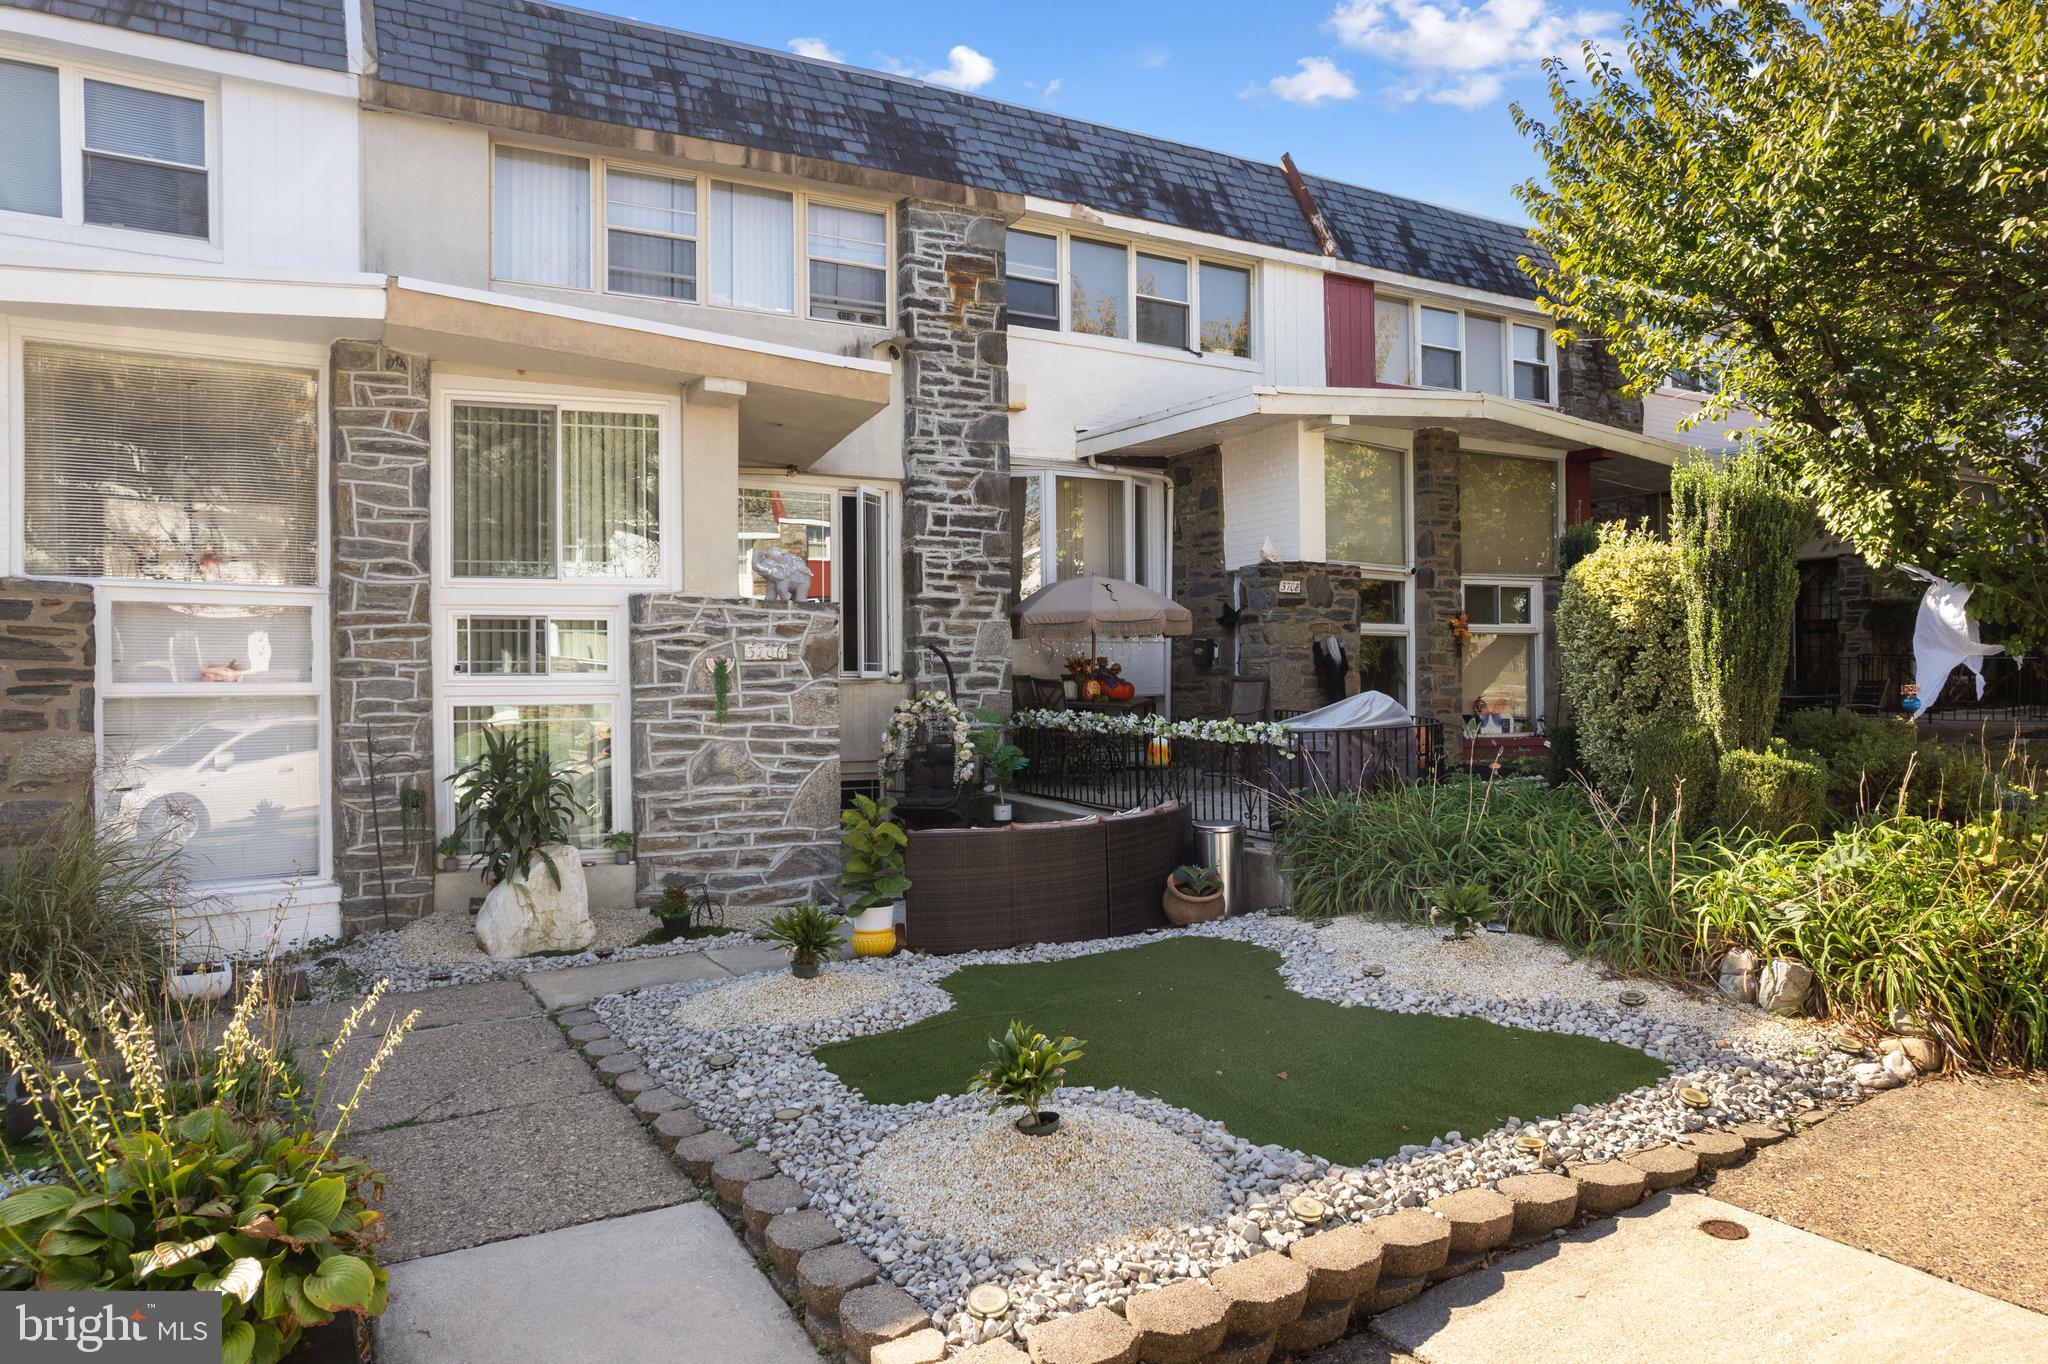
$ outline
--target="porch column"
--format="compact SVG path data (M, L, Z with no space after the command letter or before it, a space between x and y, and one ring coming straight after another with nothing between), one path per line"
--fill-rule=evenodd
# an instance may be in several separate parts
M1459 497L1460 439L1453 429L1427 428L1417 431L1413 440L1415 705L1415 717L1443 722L1447 744L1455 744L1462 727L1461 652L1449 622L1462 610L1461 535Z
M337 342L331 352L331 677L333 858L345 933L403 924L430 912L433 902L432 650L429 617L429 361L368 342ZM404 803L420 800L425 833L407 837Z

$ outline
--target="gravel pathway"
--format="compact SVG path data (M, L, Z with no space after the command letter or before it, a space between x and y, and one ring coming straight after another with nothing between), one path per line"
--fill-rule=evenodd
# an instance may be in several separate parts
M673 984L600 1000L593 1006L610 1029L645 1058L646 1068L706 1118L773 1157L854 1244L925 1307L953 1344L1017 1336L1018 1327L1062 1312L1125 1299L1136 1285L1203 1276L1223 1264L1293 1243L1306 1229L1286 1208L1292 1195L1312 1192L1339 1221L1391 1211L1549 1163L1608 1159L1713 1126L1782 1119L1863 1093L1847 1073L1861 1057L1836 1049L1819 1029L1792 1042L1768 1027L1744 1026L1728 1041L1663 991L1642 1008L1556 995L1504 1000L1473 974L1435 982L1427 992L1367 974L1303 921L1254 915L1178 931L1247 941L1279 952L1286 984L1305 995L1351 1006L1482 1017L1505 1025L1587 1035L1632 1046L1673 1066L1671 1077L1600 1105L1579 1105L1570 1113L1511 1118L1493 1133L1441 1133L1360 1168L1337 1167L1311 1153L1251 1144L1199 1115L1123 1090L1068 1089L1057 1104L1068 1121L1131 1119L1156 1126L1201 1155L1222 1194L1218 1214L1152 1230L1102 1232L1084 1201L1031 1231L1050 1251L1007 1241L1000 1227L936 1223L940 1203L975 1199L986 1184L1023 1203L1042 1196L1046 1186L1011 1184L922 1139L890 1143L918 1123L971 1117L981 1109L965 1095L906 1105L870 1105L810 1055L824 1043L901 1028L952 1006L936 982L966 965L1058 960L1156 942L1160 934L936 958L908 955L836 968L898 982L899 992L834 1017L697 1028L678 1022L679 1009L717 985ZM966 1290L982 1281L1004 1284L1013 1296L1009 1314L983 1322L964 1312ZM914 1206L876 1184L922 1177L930 1190ZM1515 1138L1533 1133L1547 1144L1542 1157L1520 1150ZM1698 1110L1678 1098L1683 1085L1704 1090L1708 1105ZM1124 1183L1105 1196L1129 1199L1134 1186ZM1078 1253L1071 1249L1093 1235L1103 1238Z
M673 1014L675 1024L698 1031L836 1019L892 1000L903 992L903 982L882 971L862 971L834 966L810 981L784 973L756 975L717 985L690 996Z

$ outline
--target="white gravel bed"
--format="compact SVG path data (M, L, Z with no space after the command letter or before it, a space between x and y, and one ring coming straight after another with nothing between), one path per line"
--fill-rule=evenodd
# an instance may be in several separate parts
M476 939L474 929L475 918L463 904L434 912L396 931L399 960L408 965L428 966L491 962ZM643 906L630 904L591 905L588 910L596 935L590 950L617 949L638 945L658 924Z
M1623 989L1638 989L1649 998L1640 1008L1647 1014L1718 1036L1784 1051L1829 1041L1826 1030L1813 1020L1781 1018L1714 997L1695 995L1657 980L1615 977L1550 940L1520 934L1480 932L1456 941L1424 926L1354 916L1337 919L1318 929L1321 940L1353 972L1375 965L1384 969L1381 986L1425 996L1484 997L1532 1004L1550 997L1580 1005L1613 1006Z
M1224 1263L1291 1244L1305 1229L1285 1208L1293 1195L1310 1191L1330 1207L1332 1223L1384 1213L1540 1166L1512 1143L1524 1131L1540 1132L1549 1146L1542 1163L1605 1160L1711 1126L1777 1120L1862 1093L1847 1073L1858 1058L1823 1043L1722 1042L1691 1018L1664 1016L1660 994L1642 1009L1557 996L1517 999L1404 987L1390 977L1367 978L1305 921L1254 915L1167 933L938 958L908 955L844 968L885 974L903 985L902 993L840 1018L694 1030L675 1021L678 1010L703 984L661 986L596 1001L598 1015L707 1121L770 1154L855 1245L925 1307L953 1344L1019 1336L1019 1328L1066 1311L1121 1301L1143 1285L1204 1276ZM1065 959L1143 945L1182 932L1242 940L1277 951L1289 987L1342 1005L1483 1017L1500 1024L1597 1037L1637 1048L1673 1066L1671 1076L1606 1103L1511 1119L1489 1134L1424 1134L1392 1156L1352 1169L1278 1146L1255 1146L1200 1115L1120 1089L1068 1088L1056 1102L1064 1116L1120 1115L1158 1125L1200 1153L1224 1194L1217 1214L1147 1234L1110 1235L1085 1250L1034 1251L990 1230L934 1224L929 1200L913 1207L883 1193L867 1160L907 1127L981 1112L973 1098L952 1094L927 1103L876 1106L848 1089L810 1053L827 1042L900 1028L951 1006L935 982L965 965ZM919 1144L926 1158L884 1159L889 1179L924 1177L933 1199L974 1197L981 1174ZM1012 1292L1012 1310L985 1323L964 1313L965 1293L982 1281L1000 1283ZM1704 1111L1682 1105L1677 1090L1690 1084L1710 1095ZM988 1180L1021 1204L1041 1190ZM730 1068L713 1071L707 1061L721 1052L736 1058Z
M748 942L750 936L742 933L615 948L598 943L581 952L565 956L492 960L477 954L476 958L408 961L399 942L406 929L365 933L337 949L317 955L308 965L309 985L314 1001L357 998L375 979L389 978L393 992L408 992L447 986L473 984L531 973L593 964L601 960L626 960L690 953ZM419 924L442 916L430 915Z
M676 1009L672 1020L683 1027L700 1031L728 1027L744 1027L835 1019L896 998L904 989L903 983L887 973L827 965L815 979L801 980L788 973L756 973L693 994Z
M1080 1256L1102 1242L1155 1233L1226 1214L1223 1183L1199 1147L1161 1125L1107 1109L1083 1108L1064 1115L1059 1130L1048 1136L1026 1136L1014 1127L1015 1112L926 1117L885 1138L860 1162L859 1178L875 1191L883 1208L904 1221L970 1245L997 1246L1036 1256Z

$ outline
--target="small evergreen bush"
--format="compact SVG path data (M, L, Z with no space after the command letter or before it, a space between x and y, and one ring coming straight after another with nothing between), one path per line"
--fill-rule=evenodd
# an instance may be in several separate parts
M1556 617L1564 686L1575 707L1578 757L1589 778L1610 798L1624 798L1635 769L1637 736L1652 727L1693 723L1692 686L1686 660L1685 621L1679 586L1679 558L1677 548L1645 529L1611 523L1601 528L1599 545L1568 573Z
M1636 745L1636 770L1634 784L1639 810L1666 818L1677 816L1688 833L1699 830L1709 822L1714 812L1719 761L1712 737L1701 725L1654 725L1640 732Z
M1758 750L1732 749L1721 754L1715 809L1717 822L1727 831L1746 828L1774 834L1800 829L1817 830L1828 821L1828 774L1821 759L1809 752L1779 746Z

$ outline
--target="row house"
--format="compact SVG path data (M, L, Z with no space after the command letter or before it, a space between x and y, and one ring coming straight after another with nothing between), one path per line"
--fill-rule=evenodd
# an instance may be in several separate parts
M575 10L503 0L0 1L0 341L0 661L0 831L17 841L81 800L181 838L221 942L333 934L407 921L474 880L436 872L431 843L451 823L449 774L492 726L541 742L578 786L587 848L615 829L637 835L634 867L594 867L597 894L630 897L683 878L739 909L792 900L833 874L842 787L873 779L888 710L914 688L956 686L964 705L1007 707L1020 679L1057 674L1059 659L1012 636L1011 607L1047 581L1095 573L1153 585L1194 609L1194 636L1121 645L1126 671L1183 717L1222 713L1235 675L1263 676L1283 713L1369 687L1453 727L1527 736L1559 711L1554 635L1559 527L1602 509L1653 516L1687 442L1684 390L1631 399L1597 345L1557 346L1517 260L1533 250L1521 228L1311 175L898 78ZM758 547L784 548L810 569L787 595L752 570Z

